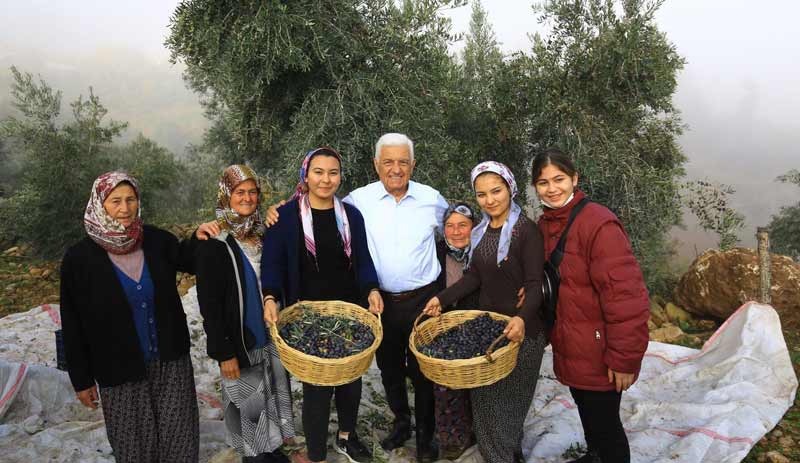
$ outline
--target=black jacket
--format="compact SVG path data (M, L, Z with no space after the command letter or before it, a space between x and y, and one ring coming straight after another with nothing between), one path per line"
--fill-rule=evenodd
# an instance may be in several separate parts
M227 235L224 242L217 239L210 239L206 241L196 241L196 249L197 293L205 331L207 335L207 352L210 357L220 362L236 357L241 369L251 366L246 353L255 344L255 338L243 324L243 319L245 282L243 262L239 247L232 235Z
M107 252L87 237L68 249L62 261L60 307L64 343L69 376L76 391L84 390L97 383L103 388L144 379L146 375L144 362L130 306ZM143 250L154 286L154 292L159 354L161 361L177 360L189 352L190 343L185 315L176 286L176 271L194 273L191 246L188 239L180 245L175 235L160 229L144 225Z

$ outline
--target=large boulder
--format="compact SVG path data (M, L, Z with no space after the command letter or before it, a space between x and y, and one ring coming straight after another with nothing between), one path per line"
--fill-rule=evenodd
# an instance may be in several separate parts
M760 274L757 253L754 249L736 248L727 251L709 250L699 256L681 278L675 290L674 298L678 305L695 314L723 319L728 317L745 302L759 299ZM771 254L771 304L782 316L790 315L794 318L800 317L800 266L787 256Z

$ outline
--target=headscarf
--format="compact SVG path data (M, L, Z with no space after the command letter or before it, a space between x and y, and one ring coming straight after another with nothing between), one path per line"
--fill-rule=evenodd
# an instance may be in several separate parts
M297 199L303 228L305 245L307 250L316 261L316 248L313 227L313 216L309 198L308 187L306 181L310 160L316 155L322 153L327 153L333 155L339 162L341 167L342 161L341 155L335 150L329 147L321 147L310 151L306 154L301 164L299 175L299 181L294 195L291 199ZM349 222L344 205L340 199L334 195L334 211L338 230L344 251L348 259L351 259L352 250L351 245L351 235Z
M261 238L264 230L260 215L262 185L261 180L251 168L245 165L235 164L227 167L223 172L218 184L217 204L215 211L217 222L223 230L228 230L238 241L253 237ZM258 197L255 211L247 216L241 216L230 207L231 196L236 187L247 180L254 180L258 193Z
M496 174L503 178L509 188L511 197L510 212L501 230L497 256L497 263L498 265L507 257L510 246L513 228L522 213L522 209L517 203L513 201L518 191L516 182L513 174L507 166L501 163L494 161L485 161L475 166L471 172L471 182L474 190L476 178L480 175L487 172L491 172ZM471 238L470 261L472 253L483 237L490 223L490 216L483 211L481 221L473 230L471 234Z
M126 227L107 213L103 205L104 202L111 192L122 182L126 182L131 185L137 197L140 198L138 183L133 177L123 172L113 171L102 174L94 181L90 197L84 215L84 227L89 237L109 253L116 254L126 254L138 248L141 244L143 237L143 226L141 218L141 206L137 209L137 214L130 225Z
M471 208L467 203L461 202L457 202L449 205L443 216L443 225L447 221L452 214L457 213L469 219L474 225L475 221L475 215ZM448 254L456 261L463 264L464 268L468 267L471 247L471 243L468 243L466 247L462 248L455 247L449 242L445 235L445 243L448 249Z

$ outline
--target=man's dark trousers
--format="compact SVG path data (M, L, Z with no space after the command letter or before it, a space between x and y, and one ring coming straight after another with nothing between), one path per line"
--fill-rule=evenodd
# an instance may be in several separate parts
M395 421L410 420L410 411L406 386L406 377L410 378L414 387L414 398L417 439L429 443L434 434L434 400L432 383L420 372L418 362L408 346L409 339L414 321L429 300L438 293L438 285L431 284L419 289L413 296L399 300L388 293L383 293L384 309L382 320L384 328L384 338L376 353L377 364L381 371L382 380L389 406L395 417Z

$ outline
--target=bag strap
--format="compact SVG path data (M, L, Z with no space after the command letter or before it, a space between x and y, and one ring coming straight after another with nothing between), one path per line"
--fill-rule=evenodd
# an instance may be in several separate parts
M573 208L570 213L570 215L566 225L555 248L551 254L549 260L554 267L557 269L563 259L567 235L569 230L577 215L590 201L588 198L584 197Z

